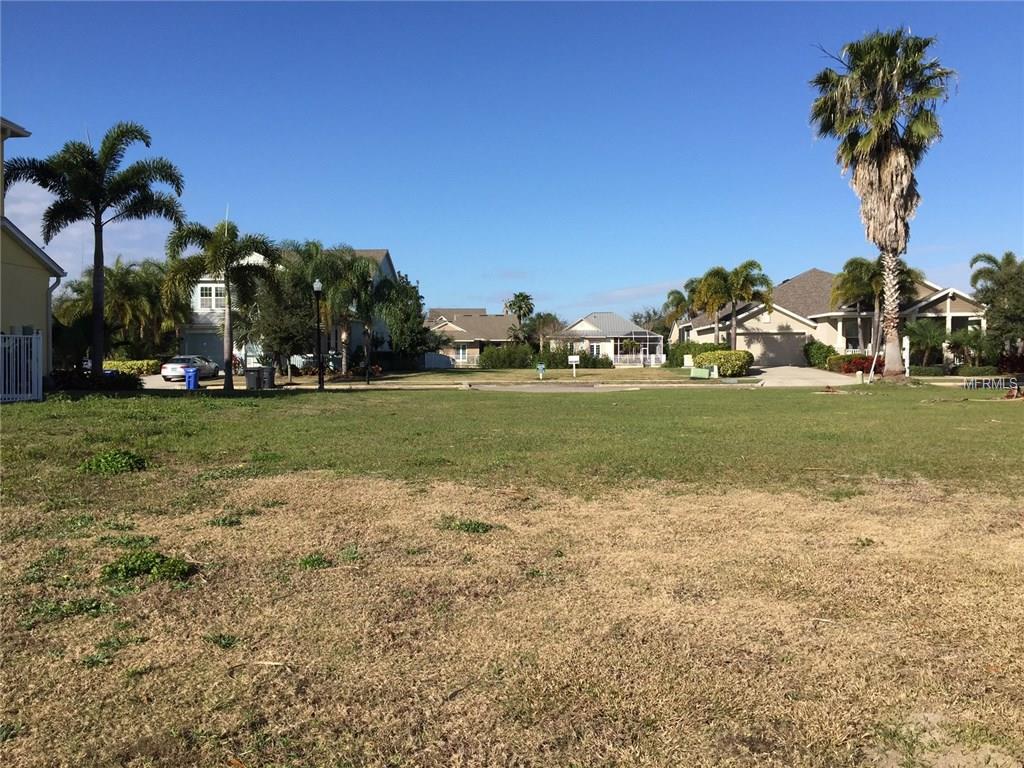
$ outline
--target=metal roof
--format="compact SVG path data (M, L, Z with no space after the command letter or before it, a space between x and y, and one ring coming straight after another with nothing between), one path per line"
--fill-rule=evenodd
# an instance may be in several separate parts
M553 338L577 337L650 338L662 338L661 335L647 330L614 312L593 312L579 319L561 331L549 335ZM584 322L592 325L596 330L575 327Z

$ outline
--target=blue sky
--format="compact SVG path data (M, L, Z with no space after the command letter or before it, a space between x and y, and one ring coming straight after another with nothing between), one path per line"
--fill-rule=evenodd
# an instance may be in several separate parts
M960 73L957 91L941 112L946 137L918 169L923 202L912 226L908 259L938 283L968 287L968 259L978 251L1024 250L1024 6L1017 4L529 4L13 3L2 4L2 112L34 133L30 138L7 141L6 155L45 156L70 138L98 137L116 120L139 120L154 134L153 152L171 158L186 175L184 202L189 218L212 224L226 212L246 231L390 249L397 267L419 281L428 305L483 305L494 311L516 289L531 292L538 307L571 318L592 310L627 311L663 301L665 290L710 267L756 257L777 282L812 266L835 271L851 256L873 254L860 225L856 198L834 163L832 142L816 141L806 119L812 95L806 81L827 63L815 44L834 49L874 28L908 24L914 33L938 36L937 55ZM167 225L145 221L108 229L107 254L160 258ZM80 226L56 238L47 250L73 274L91 261L91 232ZM34 237L44 193L21 184L7 196L8 215Z

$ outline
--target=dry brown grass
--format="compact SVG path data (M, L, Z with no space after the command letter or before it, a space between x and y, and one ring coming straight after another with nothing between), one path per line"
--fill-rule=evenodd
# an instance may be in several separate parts
M1021 512L1002 496L941 496L926 485L891 485L842 501L740 492L691 498L657 486L584 501L550 491L514 488L488 491L453 483L413 484L308 473L221 482L234 508L256 510L237 527L209 527L210 512L136 517L137 533L160 536L157 547L203 564L187 590L159 583L118 599L115 613L74 617L26 629L20 625L27 603L52 587L20 582L22 573L55 542L26 536L5 544L1 718L21 731L0 745L0 762L9 766L307 766L390 765L443 766L964 765L1021 766L1024 726L1024 527ZM68 539L68 573L94 595L99 567L117 553L88 538ZM107 664L87 669L81 662L102 638L117 634L148 639L118 650ZM443 529L437 524L446 515L498 524L486 535ZM314 551L334 560L331 568L303 570L296 563ZM203 638L218 633L236 635L239 643L223 650ZM28 520L35 512L10 510Z

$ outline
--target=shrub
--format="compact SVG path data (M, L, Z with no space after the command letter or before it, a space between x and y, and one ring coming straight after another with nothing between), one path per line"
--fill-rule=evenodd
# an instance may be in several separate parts
M860 371L866 373L870 372L873 358L874 357L856 354L841 354L829 356L826 367L829 371L841 373L853 373ZM880 355L875 364L875 372L881 374L884 370L884 360Z
M1024 372L1024 354L1019 354L1015 351L1003 351L1000 355L997 364L998 370L1003 373L1017 373Z
M135 374L116 372L94 376L87 372L78 370L55 370L50 374L51 386L54 390L119 391L136 391L142 389L142 382L140 377Z
M86 473L95 474L110 475L143 470L148 466L145 459L134 452L118 449L114 449L94 456L86 460L79 466L79 470Z
M668 367L683 367L685 363L685 356L688 355L696 356L705 352L722 351L728 351L730 348L727 343L701 342L696 341L680 341L670 346L666 355L666 361L665 365Z
M915 366L911 365L909 370L908 375L913 376L941 376L945 375L945 369L943 365L920 366Z
M962 365L957 370L957 374L961 376L971 377L992 376L999 374L997 366L980 366Z
M140 376L158 374L160 371L161 364L159 360L153 359L146 359L144 360L110 360L104 361L103 366L104 370L113 370L122 373Z
M818 368L823 369L827 368L828 358L838 355L837 350L832 346L817 340L811 340L804 345L803 350L805 358L809 365Z
M694 357L695 367L708 368L717 364L720 376L742 376L747 373L754 360L752 353L745 350L720 350L701 353Z
M196 571L195 566L179 558L170 557L150 550L138 549L126 553L101 569L101 578L107 582L127 581L142 576L146 576L153 580L184 581Z
M503 345L494 345L485 347L479 357L479 366L483 368L496 369L528 368L532 366L533 350L528 344L519 344L512 343Z
M613 368L613 361L605 355L592 355L586 349L578 352L571 352L567 346L561 346L554 349L542 350L534 355L533 364L543 364L549 369L565 369L571 367L568 362L569 354L578 354L580 359L577 368Z

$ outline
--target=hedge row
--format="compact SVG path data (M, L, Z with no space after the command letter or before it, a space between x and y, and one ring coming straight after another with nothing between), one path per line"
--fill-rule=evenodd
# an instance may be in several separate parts
M489 346L484 348L479 357L479 367L487 369L499 369L530 368L543 363L547 369L569 368L568 358L570 351L565 347L535 353L528 344L509 344L498 346ZM577 368L613 368L613 361L605 356L591 354L584 349L577 353L580 359Z
M701 353L694 357L694 367L707 368L717 365L720 376L742 376L746 374L753 363L754 358L751 352L744 350L733 351L729 350L720 350Z
M578 368L613 368L613 361L605 355L593 355L584 349L576 353L571 353L567 347L560 347L553 350L543 350L535 354L533 364L543 364L549 369L563 369L571 367L568 362L568 354L579 354Z
M915 366L913 365L909 367L908 375L913 376L942 376L946 375L945 367L941 365L921 366Z
M104 370L113 370L122 373L130 374L138 376L158 374L160 372L161 364L159 360L153 359L145 359L141 360L108 360L104 361L103 366Z
M729 345L725 343L716 344L712 342L680 341L670 346L666 355L665 367L682 367L686 364L684 359L686 355L690 355L695 356L704 353L714 351L726 351L730 349Z
M854 373L860 371L869 374L872 364L873 356L854 354L837 354L828 357L826 367L829 371L841 373ZM880 356L875 363L875 373L880 374L884 369L884 359Z

